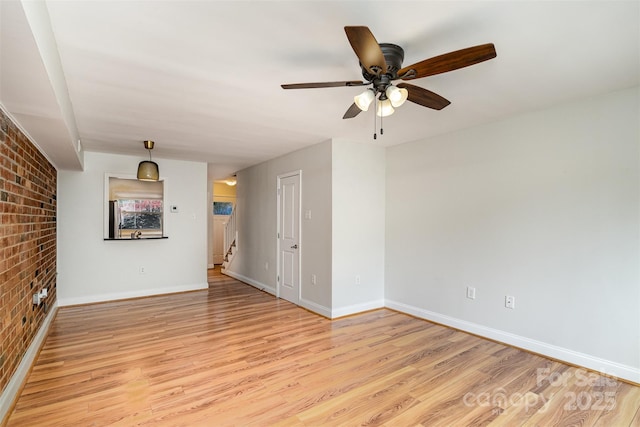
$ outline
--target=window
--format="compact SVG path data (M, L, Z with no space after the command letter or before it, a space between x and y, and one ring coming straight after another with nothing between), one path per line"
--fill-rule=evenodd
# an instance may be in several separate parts
M119 210L120 218L119 228L125 230L134 230L157 231L162 232L162 228L163 204L162 200L146 199L127 199L123 200L117 200L117 209Z

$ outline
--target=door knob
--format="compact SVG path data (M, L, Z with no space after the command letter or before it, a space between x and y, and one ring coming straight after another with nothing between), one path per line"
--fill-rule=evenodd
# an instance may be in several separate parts
M298 247L298 245L296 244L292 246L291 245L291 249L297 249Z

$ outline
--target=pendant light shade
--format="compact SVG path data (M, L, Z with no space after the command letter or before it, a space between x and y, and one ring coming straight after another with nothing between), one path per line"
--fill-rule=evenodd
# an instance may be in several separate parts
M373 101L375 97L375 93L374 93L373 89L367 89L362 93L354 97L354 101L357 106L363 111L367 111L370 105Z
M394 109L389 99L385 99L380 101L377 106L377 113L376 111L377 116L381 117L385 117L389 116L394 113Z
M137 174L137 179L144 181L159 181L159 169L157 163L150 161L143 161L139 163Z
M397 108L403 104L407 100L408 96L408 90L404 88L399 88L390 84L386 91L387 98L390 100L392 106Z
M141 161L138 166L137 175L137 180L148 181L159 181L159 169L158 164L151 160L151 149L153 149L154 141L148 140L144 141L144 145L147 150L149 150L149 160Z

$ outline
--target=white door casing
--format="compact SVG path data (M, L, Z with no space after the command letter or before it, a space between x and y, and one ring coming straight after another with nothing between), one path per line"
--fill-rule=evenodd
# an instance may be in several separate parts
M300 225L301 171L278 176L278 214L278 249L277 296L298 305L300 298Z

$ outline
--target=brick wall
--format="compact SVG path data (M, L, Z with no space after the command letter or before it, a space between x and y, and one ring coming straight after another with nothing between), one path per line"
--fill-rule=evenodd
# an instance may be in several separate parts
M0 109L0 391L5 388L42 323L50 306L56 299L56 203L57 171L9 118ZM44 287L48 288L49 295L39 307L32 304L32 295Z

